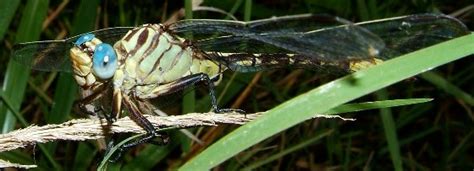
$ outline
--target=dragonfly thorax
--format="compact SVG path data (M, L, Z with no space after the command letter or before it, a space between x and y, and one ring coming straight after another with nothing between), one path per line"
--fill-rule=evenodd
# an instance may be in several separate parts
M127 94L133 92L136 96L144 98L152 94L160 94L161 89L168 84L188 75L199 73L212 73L217 74L219 69L215 63L204 59L195 57L197 53L189 44L185 43L185 39L179 37L169 33L163 25L159 24L146 24L129 31L123 38L114 45L119 60L121 64L118 69L114 77L114 86L120 89Z

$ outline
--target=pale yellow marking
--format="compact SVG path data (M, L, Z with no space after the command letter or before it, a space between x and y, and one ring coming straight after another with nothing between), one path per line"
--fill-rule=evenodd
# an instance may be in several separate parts
M90 41L92 44L92 46L91 46L94 50L95 48L95 46L99 44L103 43L100 39L96 38L94 38ZM89 43L88 41L86 44L86 46L88 42Z
M173 65L171 67L168 71L163 73L162 76L164 82L171 82L180 78L187 72L192 64L191 48L183 49L182 50L180 46L179 48L181 52L177 52L179 53L175 55L174 59L171 60L173 64L174 61L177 60L175 64ZM179 55L181 56L176 56Z
M86 54L84 53L76 47L75 47L71 49L71 53L76 54L72 60L77 63L82 65L91 63L92 61L91 57L90 57Z
M113 79L114 80L113 84L114 88L118 88L122 86L123 85L124 75L123 70L119 68L115 73Z
M143 74L142 77L146 77L153 69L154 65L157 61L158 59L165 51L167 49L171 46L171 44L167 38L166 40L166 37L161 35L159 38L159 43L157 46L150 55L145 58L140 64L140 70ZM156 78L150 78L146 81L159 80ZM158 68L155 68L155 70L158 70ZM151 77L153 76L151 75L150 75Z
M133 48L134 50L136 43L134 42L137 42L139 36L143 30L142 28L141 30L136 32L134 36L129 39L129 41L125 41L124 39L120 40L120 43L124 46L122 47L126 50L124 51L130 52ZM127 37L128 37L128 35L132 33L133 30L136 30L134 29L129 31L128 31L126 35L125 34L124 38ZM129 55L127 59L131 57L132 56L130 56ZM130 43L131 42L133 43Z
M379 64L383 63L383 60L376 58L372 59L374 60L367 60L363 61L351 62L349 65L350 70L354 72L357 71L371 67Z
M150 75L153 75L158 74L158 76L161 76L165 73L172 69L172 63L177 56L181 51L182 49L180 46L176 45L171 45L171 49L168 49L170 50L164 52L163 57L160 59L158 67L161 68L161 72L157 67ZM163 80L165 79L163 78L162 78Z
M76 81L79 86L84 86L86 84L86 80L84 79L85 78L77 75L73 75Z
M146 28L146 29L148 32L146 41L143 44L136 52L134 56L132 56L133 59L134 57L136 61L140 61L144 56L143 55L147 49L147 47L149 47L151 43L151 41L150 41L154 34L156 34L154 30L150 28ZM131 43L132 46L136 46L137 42L129 42L127 43ZM143 33L144 29L140 34L136 34L135 37L139 37L141 33Z
M137 67L137 61L135 61L135 60L131 58L127 58L125 61L125 71L128 76L132 78L137 78L137 73L135 72Z
M91 73L92 74L88 74L86 77L86 83L87 81L86 85L90 86L94 84L96 81L96 80L95 76Z
M92 62L90 58L86 53L84 53L77 48L75 47L70 50L70 52L71 60L73 69L75 74L81 76L86 76L90 71L91 66L92 68Z
M151 41L149 41L151 37L149 36L153 36L154 30L152 29L147 28L143 28L136 32L134 36L131 37L130 41L126 41L122 39L120 42L126 50L127 54L131 55L130 52L136 48L136 44L139 36L146 30L148 31L148 35L147 36L148 38L140 48L138 48L134 55L135 56L130 56L126 57L125 65L125 69L128 75L133 78L138 78L139 74L139 73L136 72L139 71L138 65L137 64L141 57L143 57L143 54L146 50L149 45L150 45ZM124 37L127 37L131 32L130 30Z
M116 110L114 111L118 113L113 113L111 114L115 116L115 119L117 119L121 116L122 110L122 92L118 89L114 88L113 91L113 104L112 108Z
M171 83L167 83L169 84L165 84L154 86L141 86L137 87L137 90L144 93L140 93L139 96L138 94L139 98L146 99L155 98L159 95L165 93L169 91L172 85Z
M140 86L136 86L135 89L135 95L139 96L138 97L143 99L148 98L152 98L157 96L159 94L154 94L153 91L157 86L161 86L162 85L154 84L149 84L151 85Z
M77 47L74 46L74 47L70 49L70 57L74 74L74 77L79 86L92 86L102 84L98 82L97 81L95 77L91 72L92 66L92 56L89 56L89 54L82 51ZM86 42L85 45L88 49L88 50L93 51L98 44L102 43L103 42L96 38L93 38L90 42Z

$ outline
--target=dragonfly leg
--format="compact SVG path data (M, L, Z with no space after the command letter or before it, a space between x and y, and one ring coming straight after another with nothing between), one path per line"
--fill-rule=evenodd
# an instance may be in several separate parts
M203 73L199 73L197 74L189 75L181 78L177 80L164 85L162 85L153 90L150 96L142 97L145 98L154 98L165 95L171 94L178 91L196 84L200 82L204 82L208 88L210 97L211 99L212 108L214 112L218 113L233 112L244 113L246 112L240 109L222 109L218 107L214 84L212 79L210 79L208 75Z
M160 116L156 113L156 110L158 110L151 102L146 99L140 99L140 103L139 108L140 110L145 112L146 113L156 115Z
M138 138L132 142L122 145L119 149L119 151L116 156L112 161L114 161L120 157L123 151L125 151L128 149L137 145L145 143L150 142L154 144L161 144L159 145L167 144L169 140L169 138L167 135L158 133L157 131L149 120L145 118L139 108L135 102L140 102L136 99L132 99L127 95L123 95L123 93L120 97L120 98L125 106L129 111L130 112L129 117L136 123L144 129L147 133L144 135ZM159 137L161 141L151 141L154 137Z
M115 118L107 114L102 107L97 107L91 103L93 102L104 96L105 92L106 94L106 89L103 85L93 90L92 94L88 95L81 99L74 102L76 107L77 107L79 113L85 113L92 116L97 116L101 118L105 118L109 123L113 123L115 120ZM97 113L102 112L102 115L101 115Z

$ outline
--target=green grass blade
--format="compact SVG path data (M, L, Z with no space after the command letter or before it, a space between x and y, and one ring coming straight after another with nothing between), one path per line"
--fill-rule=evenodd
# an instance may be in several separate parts
M438 127L432 127L425 130L417 130L417 132L413 134L415 135L411 135L408 137L403 138L405 139L400 139L399 143L400 147L407 145L416 141L421 141L428 136L435 133L441 129ZM382 156L382 155L386 155L385 153L389 152L389 149L387 148L382 148L381 150L377 152L377 155Z
M108 168L109 160L113 160L115 156L114 155L113 157L114 153L120 152L118 151L120 147L128 142L129 142L143 135L144 134L138 134L127 138L124 140L120 142L110 149L109 149L100 163L97 169L98 170L108 170Z
M183 113L189 113L195 111L196 102L196 98L195 91L191 88L187 88L189 89L185 91L188 92L184 95L183 99L183 103L182 110L183 108ZM185 0L185 19L192 19L193 17L192 0Z
M471 106L474 106L474 99L469 93L465 92L459 88L455 85L454 85L450 82L439 75L433 72L427 72L420 75L422 78L430 82L435 85L439 88L452 95L457 98L462 100Z
M403 171L402 162L400 151L400 147L397 135L397 131L393 117L391 110L388 108L381 108L380 110L380 114L383 125L385 136L387 140L388 146L394 169L394 170L399 171ZM385 89L383 89L375 93L376 94L378 99L387 99L388 97L387 93Z
M382 88L439 66L453 61L474 53L474 34L471 34L458 38L387 61L382 64L357 72L319 87L282 104L274 108L260 118L245 125L232 132L224 137L197 156L196 156L179 169L183 170L207 170L221 163L251 146L273 135L310 118L317 113L323 113L335 107L362 96Z
M148 145L139 155L134 157L129 163L122 168L122 170L152 170L155 165L166 158L178 144L177 143L173 143L166 146L152 146Z
M76 97L77 91L77 89L75 83L71 74L69 73L60 73L57 81L56 88L54 92L53 104L51 110L51 111L46 117L46 122L51 124L64 122L68 117L71 111L72 107L72 105Z
M458 153L462 153L462 151L466 151L471 147L470 142L472 142L472 138L474 134L474 130L472 130L464 137L463 137L459 144L457 144L455 148L451 151L447 158L448 161L454 160L456 156L458 156L457 152Z
M268 157L261 161L259 161L248 166L241 170L254 170L263 165L279 159L286 155L301 149L308 146L325 137L329 135L334 131L330 130L322 133L319 132L312 137L308 139L304 140L297 144L284 149L284 150L280 152Z
M2 113L0 120L3 120L2 133L5 133L13 129L16 124L16 120L13 114L19 111L20 106L24 96L28 78L29 77L30 69L11 60L9 60L5 76L3 88L3 98L8 99L10 103L9 107L3 103L0 104L0 113ZM45 0L46 1L28 1L23 12L19 28L17 33L16 42L25 42L37 40L39 37L41 32L42 22L45 18L47 13L49 1ZM46 151L43 145L38 145L48 161L54 168L59 169L59 165L52 159L52 155Z
M75 159L73 165L72 170L76 171L80 171L87 170L87 168L93 163L94 158L90 156L95 156L98 150L93 147L88 145L84 145L82 142L80 145L78 145L74 159Z
M241 5L243 1L244 0L238 0L234 1L232 8L231 7L228 13L234 15L237 10L238 10ZM228 15L223 19L227 19L225 20L232 18Z
M251 20L252 4L252 0L245 0L244 13L244 21L249 21Z
M10 24L13 17L14 16L20 2L20 0L4 0L0 2L0 40L3 40L3 38Z
M49 1L28 1L28 3L26 4L24 12L22 16L16 39L16 42L24 42L36 40L39 38L41 30L42 22L45 19ZM4 98L8 98L14 110L19 111L20 106L24 95L28 77L30 72L31 71L24 66L10 60L9 60L2 89L4 93ZM4 133L8 132L13 129L16 123L16 120L12 112L7 106L0 102L0 119L2 122L1 132Z
M404 99L388 100L368 102L347 104L342 105L334 108L324 113L324 114L328 115L362 111L366 110L386 108L417 104L432 101L432 99L428 98L415 98L413 99ZM316 142L319 138L314 137L303 141L278 153L268 157L264 160L251 164L242 170L251 170L257 167L265 164L280 158L290 153L310 145ZM239 156L239 162L245 162L245 157ZM325 136L326 133L321 134L319 133L314 136ZM252 153L248 153L245 155L253 155ZM230 169L227 166L226 169ZM235 170L234 168L229 170Z
M22 126L27 127L29 125L27 121L25 119L19 112L20 111L14 110L13 104L12 106L12 102L10 102L10 99L5 97L4 93L2 92L0 92L0 98L2 99L2 103L9 109L10 109L18 121L20 121L20 124L22 124Z
M388 100L378 101L359 103L345 104L332 109L326 112L323 113L326 114L337 114L351 112L356 112L366 110L374 109L387 108L401 106L410 105L428 102L434 100L430 98L412 98L410 99L398 99Z

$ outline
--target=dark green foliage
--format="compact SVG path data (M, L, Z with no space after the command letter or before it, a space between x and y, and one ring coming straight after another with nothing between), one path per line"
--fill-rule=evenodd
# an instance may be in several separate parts
M426 73L398 83L376 93L359 98L354 103L389 99L430 98L435 99L422 104L361 112L354 112L370 108L376 109L407 104L397 101L390 105L378 104L377 108L365 104L338 106L331 114L353 111L342 116L358 118L354 123L333 119L322 119L305 121L282 132L270 137L217 166L222 169L231 170L246 168L293 170L299 169L378 170L386 168L421 170L466 170L474 168L473 117L472 111L474 88L474 64L470 56L437 68L434 72ZM117 26L134 26L146 23L164 22L174 15L183 20L184 14L178 15L178 11L185 7L185 1L133 1L117 0L102 1L94 0L71 1L53 18L53 12L64 2L55 0L46 1L6 0L0 2L0 79L3 87L0 93L0 125L3 133L34 124L45 124L60 123L70 119L88 117L72 111L73 103L77 98L77 88L69 73L47 73L29 70L8 60L13 43L60 38L66 33L66 37L101 28ZM422 0L402 1L392 0L386 1L364 0L345 1L299 0L292 1L208 0L201 5L222 9L234 15L240 20L252 20L277 16L306 13L324 13L342 17L354 22L418 13L453 13L469 5L469 1L440 1ZM264 72L241 103L235 103L257 74L239 74L227 73L217 90L220 106L240 108L250 112L265 111L332 80L338 77L307 71L288 69ZM96 141L80 142L56 142L14 151L0 153L0 158L22 164L37 164L40 170L59 169L94 170L102 162L103 154ZM206 147L193 143L179 131L173 131L171 136L172 142L166 146L143 145L132 149L118 162L108 165L107 169L147 169L178 168ZM211 144L238 127L234 126L221 126L217 128L198 128L194 130L207 144ZM206 91L196 88L194 97L185 101L185 106L195 105L195 111L209 111L210 103ZM212 12L200 11L193 13L192 18L225 18L225 15ZM472 31L474 12L459 16ZM171 114L181 114L182 108L178 101L175 105L169 105L165 110ZM46 28L41 28L45 20L50 21ZM418 103L422 101L410 101L405 103Z

